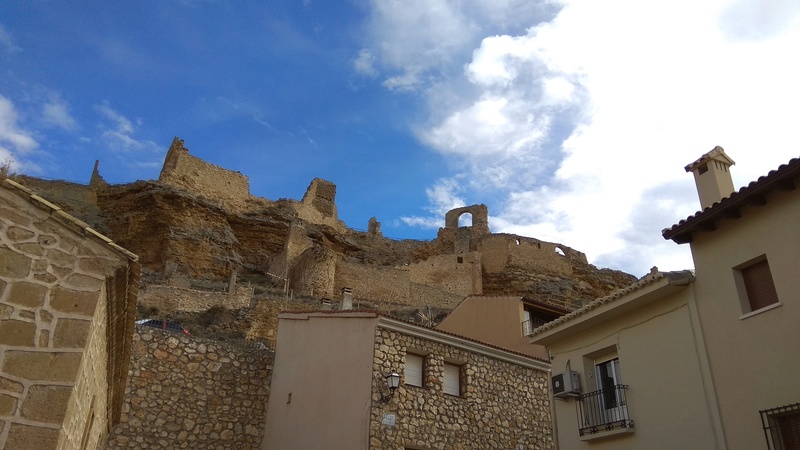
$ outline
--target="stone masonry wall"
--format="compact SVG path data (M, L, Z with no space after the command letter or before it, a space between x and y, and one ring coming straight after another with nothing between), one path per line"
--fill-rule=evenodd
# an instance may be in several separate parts
M508 266L520 267L532 272L541 272L569 276L573 271L570 261L577 261L583 263L587 263L586 255L560 244L541 241L536 239L507 234L492 234L484 237L479 245L482 253L484 271L488 273L496 273L506 270ZM562 251L563 255L556 250Z
M106 294L104 282L114 269L128 264L126 258L93 239L72 231L61 220L71 220L55 206L23 192L21 187L13 188L5 181L0 189L0 448L45 450L55 448L61 438L61 448L68 448L75 435L85 436L86 448L93 449L107 427L109 414L106 404L109 391L104 375L109 363L104 351L108 342L104 324L93 325L93 321L105 321ZM80 394L96 399L94 416L87 410L90 406L75 397ZM76 381L82 392L76 394ZM70 415L62 430L68 410ZM83 372L97 370L97 374Z
M216 166L191 155L183 145L183 140L175 138L168 152L159 178L159 182L185 189L206 198L227 206L240 207L250 196L248 179L245 175Z
M373 400L370 415L370 449L395 449L414 448L437 449L517 449L522 450L554 448L550 410L547 372L514 364L440 343L377 327L373 368ZM424 355L423 387L404 385L403 370L406 352ZM461 365L461 396L454 396L443 393L443 374L445 361ZM401 376L401 386L387 404L380 401L381 396L386 390L384 376L396 369Z
M411 282L417 283L435 287L447 292L463 296L482 293L481 282L482 278L481 271L481 254L477 252L452 254L433 256L424 261L409 265Z
M336 261L336 277L334 285L334 293L340 292L343 287L351 288L355 299L379 299L383 301L401 304L406 304L409 298L409 270L405 267L399 268L351 263L341 260Z
M176 311L197 312L205 311L214 306L221 306L231 309L240 309L250 305L253 294L253 288L244 286L237 286L234 293L202 291L193 289L170 286L150 285L139 293L139 305L148 308L156 308L162 313L168 313Z
M255 347L192 337L152 328L138 326L134 334L129 379L121 423L111 432L106 449L138 448L161 449L232 449L243 450L259 448L263 437L263 424L268 397L273 358L272 352Z

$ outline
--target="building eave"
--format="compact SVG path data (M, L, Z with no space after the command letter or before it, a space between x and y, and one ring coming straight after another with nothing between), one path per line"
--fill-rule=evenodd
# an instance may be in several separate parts
M763 176L729 196L683 220L669 228L662 230L662 236L679 244L690 243L696 233L706 231L715 231L718 222L725 219L736 219L740 217L742 208L749 206L760 206L767 203L767 194L777 190L794 190L796 186L796 178L800 177L800 158L796 158Z
M694 279L694 275L690 270L675 272L658 272L649 275L628 287L589 303L582 308L535 329L531 337L530 343L540 345L550 345L632 311L664 298L686 288Z

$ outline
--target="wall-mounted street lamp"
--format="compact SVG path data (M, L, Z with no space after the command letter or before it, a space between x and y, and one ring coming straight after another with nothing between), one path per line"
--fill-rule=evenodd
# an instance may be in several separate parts
M389 375L385 376L389 391L389 394L384 395L381 399L383 403L388 403L393 396L400 383L400 376L397 372L393 370Z

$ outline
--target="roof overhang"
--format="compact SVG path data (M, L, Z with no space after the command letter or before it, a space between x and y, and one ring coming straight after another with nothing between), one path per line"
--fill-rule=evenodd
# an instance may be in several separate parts
M693 274L687 271L663 275L653 281L619 297L609 297L605 299L599 299L555 322L560 322L548 327L543 327L535 332L530 340L531 344L550 345L619 317L683 290L694 280Z

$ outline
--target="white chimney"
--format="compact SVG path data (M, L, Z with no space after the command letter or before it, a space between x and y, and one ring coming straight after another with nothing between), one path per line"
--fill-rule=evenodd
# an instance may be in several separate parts
M351 310L353 307L353 298L351 289L347 287L342 289L341 307L339 308L342 310Z
M734 192L734 188L730 172L728 168L736 163L726 155L722 147L716 146L714 149L700 157L699 159L685 167L685 170L694 174L695 181L702 209L707 208L729 196Z

